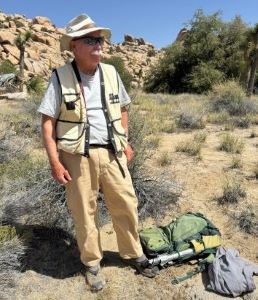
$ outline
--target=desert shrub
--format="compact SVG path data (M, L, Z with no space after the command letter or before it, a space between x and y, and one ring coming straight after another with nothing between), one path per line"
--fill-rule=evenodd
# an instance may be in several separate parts
M223 110L224 111L214 112L209 113L208 118L207 116L207 121L215 124L223 124L229 122L229 121L231 117L228 112Z
M138 174L141 170L144 165L144 162L154 154L153 150L157 149L158 144L153 143L153 136L151 136L155 130L153 122L146 122L145 116L141 114L141 113L137 108L132 105L129 114L129 140L134 150L134 158L132 162L129 166L129 169L132 177L138 177L137 173Z
M13 180L21 178L25 179L30 177L31 173L33 172L35 168L39 167L40 168L44 166L45 162L46 161L35 160L31 158L29 154L25 154L21 151L22 156L17 156L16 158L9 161L6 161L1 164L0 165L0 173L10 180Z
M164 121L161 125L161 129L160 127L161 132L170 133L171 133L175 132L176 128L176 124L174 120L164 120Z
M242 128L249 128L251 123L251 119L247 116L246 117L242 117L234 118L233 120L233 124L235 127Z
M32 141L28 138L16 135L16 132L9 128L5 131L5 132L3 136L0 138L0 169L4 168L1 164L5 164L14 160L22 154L27 151Z
M163 217L169 208L177 206L177 202L182 192L182 188L180 184L175 180L167 179L165 174L159 174L159 177L151 177L145 174L141 178L135 179L133 183L134 187L139 203L138 209L139 215L140 220L143 220L147 217L152 217L156 219L159 219Z
M218 204L222 205L225 204L232 204L237 203L242 199L246 197L246 193L239 182L234 181L230 182L229 181L224 185L223 190L223 195L217 199Z
M149 158L150 159L155 152L155 150L158 146L159 138L154 134L156 131L156 125L152 121L148 122L137 106L132 105L129 114L129 140L133 147L135 155L133 161L129 165L129 170L131 174L135 191L139 202L139 215L142 220L148 216L157 217L164 215L164 208L171 204L175 204L181 191L179 184L175 181L168 180L162 175L157 178L151 177L147 171L149 167L145 165Z
M26 84L28 91L31 94L35 94L39 96L43 95L43 94L45 90L45 82L43 78L39 76L32 76L34 77L30 78Z
M205 127L205 123L203 117L204 117L202 113L192 112L194 111L189 111L187 112L182 112L179 116L177 123L177 125L179 128L188 129L201 129Z
M243 164L243 162L241 156L234 155L232 158L232 162L230 168L234 169L238 169L242 168Z
M235 126L233 122L232 121L231 119L230 121L225 124L223 128L224 131L229 131L233 132L235 130Z
M252 100L246 98L245 92L241 85L235 81L231 80L221 83L217 84L212 87L212 91L210 95L212 105L212 109L217 112L223 111L227 111L231 115L235 115L239 116L253 113L257 113L258 109L258 106L256 102Z
M130 91L131 87L131 83L133 79L132 75L129 72L126 68L124 62L122 58L117 56L111 56L113 57L103 59L102 62L105 63L113 65L116 69L120 76L125 87L128 93Z
M0 220L7 224L31 225L44 226L48 228L60 228L72 234L71 220L66 207L64 187L56 183L52 178L47 162L38 164L34 163L33 168L29 171L22 169L18 172L25 177L16 178L16 181L10 178L5 184L5 192L2 198L2 211L0 215ZM20 165L16 164L16 170L21 169Z
M171 155L167 152L162 152L160 156L158 158L158 164L163 167L163 166L170 165L171 163Z
M204 131L199 132L195 133L195 134L193 138L194 141L198 143L203 143L205 142L207 137L207 133Z
M188 154L192 156L200 156L201 149L202 143L191 140L186 140L188 141L181 141L181 142L177 144L176 148L176 152L183 152Z
M221 143L219 147L219 150L228 152L233 153L241 153L244 147L244 142L239 138L228 133L227 134L223 134L223 135L221 138Z
M206 139L207 135L205 132L199 132L194 135L192 139L187 140L179 142L176 146L176 152L183 152L188 154L192 156L196 156L200 158L201 148Z
M16 68L9 60L3 60L0 64L0 74L4 74L17 73L17 69Z
M241 211L234 214L234 219L235 219L237 224L240 228L240 229L249 234L254 234L252 235L257 236L258 232L258 216L255 211L254 207L251 205L249 205Z

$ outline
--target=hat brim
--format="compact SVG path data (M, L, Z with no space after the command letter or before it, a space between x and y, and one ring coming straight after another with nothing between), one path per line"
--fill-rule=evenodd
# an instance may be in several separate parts
M92 32L101 31L101 36L102 36L107 39L110 39L111 35L111 31L109 28L99 27L93 27L87 29L75 32L76 33L65 34L61 37L60 42L60 47L61 51L69 50L70 52L70 43L72 39L82 37Z

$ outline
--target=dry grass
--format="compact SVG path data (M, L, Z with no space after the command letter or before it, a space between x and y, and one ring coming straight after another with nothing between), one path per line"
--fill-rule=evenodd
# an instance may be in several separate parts
M223 135L222 134L221 140L220 147L219 145L219 150L231 153L235 153L240 154L242 151L244 147L244 142L238 137L228 133Z
M232 158L232 162L230 166L230 168L235 169L241 169L243 166L243 161L241 156L235 155Z
M206 139L207 135L204 131L203 132L199 132L195 134L194 134L193 138L179 142L176 146L176 152L183 152L188 154L192 156L196 156L199 158L201 158L201 149Z
M257 211L253 205L249 205L247 206L239 212L236 212L234 215L235 220L240 229L246 233L256 236L258 235L258 218Z
M171 154L168 152L162 152L157 161L159 165L163 167L171 164L172 160L171 159Z
M226 182L223 188L223 195L217 199L218 204L222 205L225 204L236 204L242 199L246 197L246 192L242 186L241 183L232 180L230 183L230 181Z
M195 156L200 157L202 143L198 142L195 142L195 141L191 139L192 140L182 141L176 146L176 152L181 152L186 153L192 156Z

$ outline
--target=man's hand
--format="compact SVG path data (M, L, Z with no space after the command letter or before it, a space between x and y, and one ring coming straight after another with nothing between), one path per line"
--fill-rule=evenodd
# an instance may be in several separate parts
M51 165L52 173L53 178L60 184L65 184L72 180L72 179L69 173L61 163L62 162L57 162Z
M129 143L124 151L125 154L127 158L127 162L129 163L133 158L134 154L134 152L130 144Z

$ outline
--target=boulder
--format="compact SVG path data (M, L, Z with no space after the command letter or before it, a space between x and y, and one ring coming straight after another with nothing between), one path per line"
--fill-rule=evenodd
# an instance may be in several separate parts
M10 54L7 54L6 59L8 59L13 65L17 65L19 62L19 60L15 57Z
M39 51L36 51L30 48L28 49L27 50L28 58L32 58L30 59L35 60L37 61L40 60L40 55Z
M16 36L12 33L7 31L0 30L0 43L6 43L14 45L14 41Z
M38 32L41 32L43 27L43 25L39 24L34 24L31 26L31 30Z
M45 26L52 25L51 21L47 17L37 16L34 19L33 17L32 24L39 24L43 26Z
M8 44L3 44L2 46L4 50L7 54L10 54L18 60L19 60L20 55L20 51L19 50L16 46Z
M11 28L11 30L15 30L16 28L16 23L12 20L10 20L9 23L9 28Z
M15 18L16 29L17 28L27 27L27 22L23 19L19 18Z
M2 60L6 60L7 58L7 54L5 52L1 52L0 55L0 56Z

